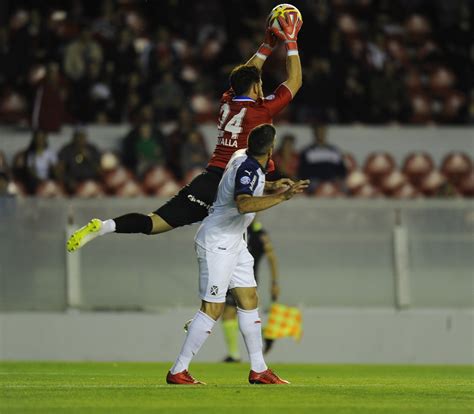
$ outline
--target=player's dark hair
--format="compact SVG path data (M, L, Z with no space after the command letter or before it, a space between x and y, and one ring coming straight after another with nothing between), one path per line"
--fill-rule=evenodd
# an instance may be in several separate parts
M265 155L272 146L274 142L274 139L276 134L276 130L274 126L270 124L262 124L252 129L248 137L248 153L253 156L260 156Z
M254 83L260 82L261 76L261 70L255 66L249 65L239 65L233 69L231 73L229 78L230 84L233 90L236 95L242 95L248 92Z

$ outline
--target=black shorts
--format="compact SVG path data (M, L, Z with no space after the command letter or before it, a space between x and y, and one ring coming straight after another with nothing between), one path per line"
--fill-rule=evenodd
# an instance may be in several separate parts
M170 225L174 228L192 224L201 221L208 215L208 211L215 200L219 183L224 171L224 170L214 167L208 167L204 172L195 178L187 185L180 190L177 194L161 207L153 212L158 215Z

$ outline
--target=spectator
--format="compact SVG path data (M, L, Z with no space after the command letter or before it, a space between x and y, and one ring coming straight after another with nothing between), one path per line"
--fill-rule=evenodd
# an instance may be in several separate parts
M66 91L65 86L60 77L59 66L55 61L48 64L45 80L39 86L36 93L33 110L32 121L32 125L34 129L39 129L48 132L59 131L65 119L65 112L64 101Z
M27 149L19 153L14 157L13 166L13 172L15 177L22 182L29 194L33 194L38 186L41 182L58 176L57 161L57 153L48 146L47 134L43 131L38 130L34 132L30 143Z
M314 143L304 149L300 155L299 173L298 174L300 178L311 180L308 192L313 193L321 182L329 182L340 183L346 177L347 171L344 161L343 155L339 149L327 142L327 129L325 125L313 125Z
M84 29L81 33L78 39L70 43L65 50L64 59L64 69L69 78L71 78L74 82L80 80L86 73L87 68L91 63L102 64L103 54L100 44L95 41L90 30Z
M166 72L163 77L163 80L153 89L153 104L156 111L156 119L163 121L176 118L179 109L182 105L184 100L184 94L181 86L174 78L172 72Z
M122 148L124 157L123 161L124 165L130 168L138 177L143 177L147 170L154 166L164 165L166 161L163 146L163 136L156 128L155 130L150 122L143 122L136 128L131 131L124 139Z
M101 178L100 153L98 149L87 141L87 136L86 131L82 128L77 128L74 133L71 142L63 147L59 153L59 164L61 177L66 190L71 194L75 192L79 184L87 180L98 180Z
M275 163L278 174L282 177L296 179L298 172L299 156L295 149L295 138L292 134L288 134L283 136L282 141L279 147L274 154L273 159Z
M186 142L182 145L181 152L181 164L182 172L185 177L190 173L194 172L197 170L203 170L207 165L209 157L204 139L201 133L197 131L191 131L187 136Z

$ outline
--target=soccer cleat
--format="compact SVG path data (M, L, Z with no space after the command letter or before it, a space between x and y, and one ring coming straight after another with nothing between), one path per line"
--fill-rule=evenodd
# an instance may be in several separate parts
M290 382L286 380L282 379L277 375L270 369L266 369L268 370L258 373L252 370L250 371L249 376L249 383L252 384L290 384Z
M182 385L206 385L206 383L197 380L191 376L187 370L186 370L173 374L169 371L167 375L166 380L167 384Z
M98 219L92 219L89 223L73 233L68 240L66 246L68 251L71 252L76 251L95 238L100 235L99 232L102 226L102 221Z

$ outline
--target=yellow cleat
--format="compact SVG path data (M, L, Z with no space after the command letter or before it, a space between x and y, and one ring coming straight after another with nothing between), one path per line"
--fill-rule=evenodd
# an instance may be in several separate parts
M102 221L98 219L92 219L89 223L76 231L71 235L67 242L66 246L68 252L72 252L77 250L81 248L86 244L100 235L99 232L102 226Z

